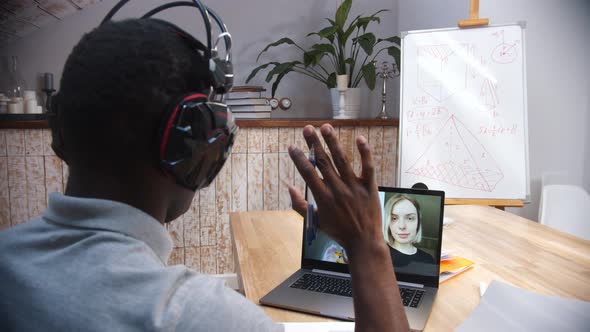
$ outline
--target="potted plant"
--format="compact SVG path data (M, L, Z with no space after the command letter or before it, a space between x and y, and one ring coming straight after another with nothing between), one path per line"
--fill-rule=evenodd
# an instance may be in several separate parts
M246 84L252 79L263 69L269 68L265 81L272 82L272 96L274 96L281 80L290 72L300 73L325 84L327 88L331 89L334 112L339 108L337 82L347 82L347 87L339 87L341 91L346 89L346 101L347 109L355 104L360 107L359 97L360 93L358 86L363 79L370 90L374 89L376 81L376 57L385 50L395 61L399 66L400 62L400 38L396 36L385 38L377 38L374 33L367 31L368 26L374 22L380 23L379 14L388 10L382 9L369 16L358 15L347 24L348 17L353 0L344 0L337 9L333 19L327 18L329 25L316 32L307 33L306 38L310 37L319 38L319 42L306 49L302 47L289 38L282 38L266 46L257 57L257 62L261 55L271 48L286 44L301 50L302 59L286 62L269 62L261 65L254 69L247 78ZM354 114L355 110L351 108L350 113Z

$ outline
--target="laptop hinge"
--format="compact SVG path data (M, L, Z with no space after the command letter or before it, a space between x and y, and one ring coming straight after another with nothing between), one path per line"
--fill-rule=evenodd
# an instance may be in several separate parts
M422 284L419 284L406 282L398 281L398 285L403 286L405 286L417 288L423 288L426 287Z
M317 269L312 269L312 272L326 274L343 277L346 277L350 278L350 274L346 273L337 272L325 270Z

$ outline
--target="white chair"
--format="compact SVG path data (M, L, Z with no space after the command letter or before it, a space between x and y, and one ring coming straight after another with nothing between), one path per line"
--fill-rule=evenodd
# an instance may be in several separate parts
M539 222L560 231L566 232L575 236L590 240L590 195L580 186L569 184L549 184L543 186L540 203L539 214Z

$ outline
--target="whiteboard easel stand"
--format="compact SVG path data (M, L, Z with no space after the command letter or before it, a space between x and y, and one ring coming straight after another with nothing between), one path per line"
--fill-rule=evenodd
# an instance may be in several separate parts
M484 205L493 206L499 209L504 210L505 207L524 207L524 201L516 199L459 199L449 198L444 200L446 205ZM469 18L458 22L458 26L461 28L468 28L486 26L489 24L489 19L479 17L479 0L470 0L470 5Z
M479 0L470 0L470 8L469 19L461 20L458 23L458 27L463 28L476 27L485 26L489 24L489 20L486 18L479 18Z

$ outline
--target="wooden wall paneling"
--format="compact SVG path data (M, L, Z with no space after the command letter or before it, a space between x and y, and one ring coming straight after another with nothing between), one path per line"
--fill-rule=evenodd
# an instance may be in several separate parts
M294 128L279 128L278 148L278 152L280 153L284 152L288 152L288 148L292 145L294 144L294 140L295 130Z
M263 176L263 210L277 210L279 207L279 166L278 153L263 153L263 165L264 169Z
M232 189L231 200L231 212L240 212L247 211L247 199L248 177L247 168L248 170L247 154L243 153L233 153L231 156L232 167L231 172Z
M183 220L186 215L185 214L170 222L166 224L167 229L172 239L174 248L182 248L185 246L184 235L184 224Z
M9 201L10 199L10 211L11 225L14 226L18 224L26 222L28 219L28 214L26 190L25 156L9 156L8 163Z
M44 211L47 206L45 179L44 158L41 156L34 156L30 157L25 157L26 177L26 181L27 209L28 209L27 220L29 220L40 215Z
M7 156L24 156L25 154L24 131L17 129L7 129L6 134Z
M201 271L201 260L200 247L196 246L191 246L189 247L185 247L185 265L189 268L199 272Z
M188 260L191 259L189 251L187 251L187 247L190 245L188 241L193 242L196 237L196 241L200 241L199 225L198 214L195 215L195 208L198 212L199 207L198 190L194 196L191 205L187 211L183 214L180 219L173 222L175 223L179 222L182 223L182 233L181 233L183 241L182 243L184 250L184 260L186 265ZM196 223L196 231L193 229Z
M248 132L249 128L240 128L237 135L235 139L235 141L232 147L232 153L245 153L247 152Z
M247 152L248 154L255 153L259 153L263 152L263 128L249 128L247 136L248 136L247 141Z
M40 131L42 132L43 147L43 155L46 156L55 156L55 154L52 148L51 147L52 140L51 131L50 129L44 129Z
M69 176L69 168L67 164L67 163L62 161L62 176L63 180L62 187L62 192L64 192L65 193L67 185L67 181Z
M216 257L216 247L212 246L202 246L200 249L201 263L200 267L202 273L211 274L217 274Z
M279 174L278 195L279 205L278 209L280 210L291 209L291 203L290 196L288 190L288 186L294 184L294 177L295 167L288 153L278 153L278 165Z
M382 171L383 149L383 127L379 126L369 127L369 143L371 147L373 161L374 165L376 180L378 185L382 185Z
M184 218L184 243L185 247L196 247L200 246L200 219L199 221L200 213L200 193L198 190L193 198L193 199L189 213L190 215ZM188 260L193 252L194 254L194 250L192 251L186 251L186 259Z
M342 149L348 160L352 166L353 158L353 153L355 149L356 151L355 134L354 127L339 127L339 139Z
M216 253L217 269L216 273L222 274L235 272L235 267L234 263L232 245L229 221L229 214L225 214L218 218L217 229L217 242Z
M362 167L360 155L357 148L355 143L355 147L353 151L353 169L357 175L358 177L361 173L361 171ZM369 136L368 127L355 127L355 132L354 136L355 140L358 136L363 136L368 140L369 140Z
M6 138L7 130L0 130L0 157L3 156L7 156L7 147Z
M397 165L397 128L393 126L385 126L383 133L383 148L382 171L382 182L384 186L392 187L396 186L397 170L396 163Z
M279 129L277 128L263 128L263 145L262 152L265 153L277 153L279 149Z
M35 129L24 129L25 143L25 155L30 156L42 156L44 151L43 140L43 134L41 130Z
M263 210L263 189L262 191L263 183L263 160L262 153L248 153L247 158L248 175L247 178L247 207L248 211Z
M295 128L294 133L294 145L301 150L305 152L309 151L307 144L303 136L302 132L303 128Z
M168 266L178 265L182 265L185 264L185 249L183 248L173 248L173 249L169 258L168 262Z
M216 246L216 205L215 184L214 182L208 187L200 190L199 210L200 214L199 218L200 224L200 246Z
M10 205L9 194L8 171L8 158L5 156L0 156L0 230L5 229L11 226L10 217Z
M217 216L227 215L231 210L231 203L232 181L232 159L230 156L217 176L215 180L216 196L216 202Z
M216 246L217 273L225 273L234 272L233 254L232 247L231 236L229 232L229 213L231 210L231 183L232 167L230 158L226 163L215 180L216 192L216 206L217 212L216 235Z
M44 156L45 176L45 183L46 197L48 198L50 193L55 192L63 192L63 183L62 162L60 158L56 156Z
M285 127L277 128L250 127L241 128L231 155L213 184L208 188L196 193L190 208L184 215L167 226L174 242L174 249L170 261L174 264L184 264L193 269L207 273L230 273L235 271L234 259L229 230L229 211L291 209L291 204L287 185L292 184L304 194L305 185L288 154L289 145L294 144L308 156L309 150L302 135L302 128ZM56 156L51 148L51 133L49 129L2 129L0 133L0 229L26 221L42 212L50 192L64 192L68 173L68 166ZM381 171L383 184L392 185L395 180L397 128L389 126L376 131L374 127L358 127L348 126L334 128L345 152L355 167L360 170L360 160L356 151L355 139L358 134L363 134L369 141L377 157L382 159ZM381 147L374 145L381 140ZM323 139L316 128L324 146Z

